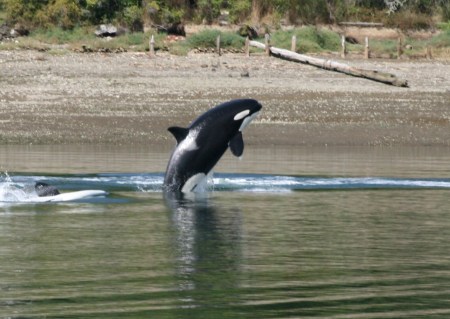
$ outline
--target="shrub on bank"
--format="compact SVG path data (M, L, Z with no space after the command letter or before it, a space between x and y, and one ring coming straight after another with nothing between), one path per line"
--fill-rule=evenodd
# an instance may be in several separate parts
M83 46L85 46L90 49L94 51L98 51L104 49L112 51L123 51L121 50L140 52L149 51L149 40L152 34L154 34L155 38L156 49L160 49L162 48L165 36L164 35L149 31L150 32L138 32L121 35L113 38L106 38L90 37L70 44L73 49L78 49Z
M83 28L80 27L69 30L64 30L61 28L54 28L38 29L32 32L30 36L35 39L43 43L52 44L62 44L73 43L92 40L96 38L91 28Z
M217 38L220 34L220 41L221 47L228 48L242 48L244 44L244 38L235 33L231 32L222 32L218 30L210 29L206 29L190 36L186 40L187 45L192 49L197 48L211 48L216 47Z
M271 43L275 46L287 49L291 49L291 41L294 34L297 38L297 44L296 51L302 53L311 52L334 51L340 50L340 36L335 32L321 28L309 26L286 31L282 31L280 30L274 33L271 38Z
M30 49L45 51L51 50L57 47L63 48L65 47L72 50L80 50L84 47L92 51L110 50L111 51L134 51L141 52L149 50L149 41L151 34L155 35L156 48L159 49L163 46L165 35L159 34L155 31L129 33L111 38L101 38L94 35L94 28L90 27L78 27L71 30L64 30L60 28L42 29L35 30L27 37L21 37L13 41L4 42L0 44L0 49L10 50L15 48Z
M386 15L382 20L387 27L397 28L403 30L412 30L429 29L435 24L431 15L427 15L423 13L419 13L407 10L403 10L390 15Z
M438 48L449 48L450 46L450 29L446 29L439 34L433 37L429 42L431 46Z
M184 40L168 41L166 34L158 33L154 30L145 33L141 32L130 33L111 38L99 38L94 35L94 27L77 27L71 30L64 30L60 28L40 29L33 32L27 37L21 37L12 41L7 40L0 43L0 49L7 50L18 49L28 49L44 51L56 50L60 53L68 50L115 52L130 51L143 52L149 50L149 39L152 33L155 37L155 48L167 50L172 54L179 55L187 55L189 51L199 48L216 48L217 35L221 35L221 48L241 50L244 45L244 38L233 32L222 32L218 30L208 29L189 36ZM303 53L339 52L341 47L339 34L325 28L311 27L303 27L285 31L279 30L271 34L271 42L273 46L290 49L292 36L297 35L297 44L296 51ZM441 50L435 55L441 57L448 56L448 48L450 48L450 29L445 29L429 40L405 38L403 44L411 48L404 51L405 56L416 57L423 56L427 46ZM397 57L397 39L370 39L370 48L374 57ZM364 48L362 44L348 44L349 52L362 54ZM259 39L262 43L264 39Z

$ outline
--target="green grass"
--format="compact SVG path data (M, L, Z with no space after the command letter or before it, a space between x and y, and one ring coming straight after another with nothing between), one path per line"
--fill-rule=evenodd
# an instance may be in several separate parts
M13 40L15 41L5 41L1 43L0 44L0 50L12 50L19 49L28 50L47 51L51 48L47 45L30 37L21 37L19 38Z
M442 22L437 24L437 27L441 30L450 30L450 21L446 22Z
M59 28L34 30L28 37L21 37L16 40L18 41L6 42L0 45L0 49L11 50L15 48L50 51L56 49L61 50L62 45L72 50L77 49L81 49L83 46L94 51L103 49L107 49L112 51L120 49L124 49L128 51L139 51L141 52L149 50L149 40L152 33L132 33L126 34L112 38L100 38L95 36L93 28L76 28L72 30L63 30ZM154 32L155 38L155 48L160 49L164 44L165 35Z
M180 42L175 42L168 45L169 52L172 54L180 56L187 56L187 55L191 49L189 45L185 42L187 41L178 41Z
M296 51L301 53L314 52L314 53L328 51L338 51L340 48L340 36L336 33L325 29L309 26L306 27L298 28L288 31L278 31L271 35L271 42L273 46L282 47L280 48L290 49L291 47L292 36L295 35L297 39Z
M374 39L369 42L371 55L377 57L389 57L393 58L397 57L397 52L398 40L394 39L384 39L382 40L378 39ZM414 57L425 56L425 50L427 46L426 41L416 39L408 37L404 39L403 46L403 56L414 58ZM354 50L356 51L363 52L365 46L359 45L360 49ZM408 45L411 49L407 49Z
M91 28L76 28L72 30L64 30L60 28L53 28L51 29L39 29L32 32L30 36L32 38L43 43L50 44L62 44L73 43L86 40L91 40L96 38Z
M222 32L218 30L210 29L191 35L186 40L169 43L165 41L166 35L152 31L145 33L132 33L110 38L99 38L95 36L93 27L80 27L72 30L63 30L59 28L44 30L34 30L29 37L21 37L14 41L6 41L0 44L0 49L6 50L21 49L43 50L60 54L68 50L78 50L85 46L95 52L104 49L112 51L121 50L144 52L149 50L149 39L151 34L155 34L155 49L167 48L171 54L180 55L186 55L191 50L197 48L215 48L218 34L221 38L221 47L242 49L245 39L233 32ZM296 34L297 40L296 52L304 53L323 53L340 51L340 35L325 28L307 26L287 31L277 31L272 34L271 41L273 46L290 49L292 36ZM404 54L411 57L423 55L426 47L430 46L435 49L443 49L442 53L450 47L450 28L443 28L439 34L428 40L406 38L404 44L411 44L412 50L404 50ZM397 40L389 39L380 40L370 39L370 49L374 56L397 57ZM363 53L365 47L361 44L347 45L348 51L354 53Z
M397 52L397 40L391 39L385 39L381 40L377 39L373 39L369 41L370 50L371 52L376 55L389 54L396 54Z
M1 26L4 22L5 24L6 18L7 16L5 11L2 10L1 5L1 0L0 3L0 24Z
M216 47L217 38L220 34L220 39L221 47L226 48L231 48L229 47L238 48L242 48L244 44L244 38L235 33L229 32L222 32L218 30L208 29L192 35L186 39L186 43L190 49L199 48L207 48Z
M85 45L87 45L94 49L106 48L113 49L117 49L122 48L131 51L137 51L141 52L149 50L149 41L151 36L151 32L147 33L137 32L139 33L132 33L123 35L109 39L100 38L96 38L92 41L86 42L85 40ZM155 49L161 48L163 44L163 40L164 36L155 33Z
M235 48L239 49L243 48L245 39L237 34L232 32L222 32L218 30L208 29L192 35L186 38L186 40L182 41L175 42L168 45L169 52L172 54L179 55L183 56L188 54L189 51L198 48L215 48L217 45L217 38L220 34L220 42L222 48Z
M430 39L429 44L430 45L437 48L449 48L450 46L450 28L449 28L437 35Z

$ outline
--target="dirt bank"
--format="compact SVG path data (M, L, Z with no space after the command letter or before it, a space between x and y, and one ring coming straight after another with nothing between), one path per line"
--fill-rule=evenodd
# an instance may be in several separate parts
M162 55L152 59L141 53L105 54L75 54L54 55L32 51L1 51L0 56L0 143L136 143L165 144L174 140L166 130L171 125L188 125L198 114L219 103L233 98L248 97L259 99L265 108L246 134L247 143L260 144L325 145L450 145L450 62L369 61L355 60L348 62L356 66L390 72L409 81L411 88L399 88L323 70L308 66L257 55L247 58L236 54L219 57L199 54L186 57ZM248 71L249 77L240 76Z

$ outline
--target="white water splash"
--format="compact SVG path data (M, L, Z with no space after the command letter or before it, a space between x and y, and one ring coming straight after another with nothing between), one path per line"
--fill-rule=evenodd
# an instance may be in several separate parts
M264 193L286 193L303 190L330 190L375 189L430 189L434 188L445 189L450 189L450 178L423 178L419 179L411 178L379 177L335 177L264 175L252 174L230 174L218 173L213 177L211 173L205 180L205 184L200 185L196 192L202 191L206 193L213 191L230 191ZM135 192L158 193L163 191L163 173L140 173L83 175L59 176L27 175L19 175L11 177L8 172L0 173L0 202L31 202L36 201L37 195L34 189L35 181L45 181L52 185L59 185L66 190L75 191L89 189L103 189L110 193L119 192Z
M450 188L450 180L444 179L406 179L367 177L305 177L283 176L261 175L225 175L214 179L215 189L234 190L260 192L287 192L295 190L310 189L353 189L376 188Z
M13 182L13 181L9 174L5 171L4 173L0 174L0 202L22 202L29 201L32 196L32 192L28 191L30 190L22 184ZM34 196L37 196L34 190Z

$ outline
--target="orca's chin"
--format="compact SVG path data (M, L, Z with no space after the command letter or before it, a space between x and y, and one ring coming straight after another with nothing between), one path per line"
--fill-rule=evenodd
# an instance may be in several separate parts
M196 193L205 192L207 187L207 175L203 173L198 173L192 176L186 181L181 190L182 193Z
M246 117L243 121L239 129L240 132L242 132L252 121L254 119L259 115L260 111L256 112L251 115Z

